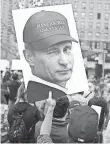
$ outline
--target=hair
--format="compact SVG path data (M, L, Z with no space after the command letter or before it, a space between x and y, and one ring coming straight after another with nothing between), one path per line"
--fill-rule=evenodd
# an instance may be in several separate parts
M32 43L24 43L25 49L28 50L29 50L33 55L36 49L30 44Z
M56 100L56 105L54 109L53 116L55 118L62 118L66 115L69 105L69 101L67 97L68 96L63 96L59 98Z
M10 80L11 75L10 71L6 71L4 76L3 77L3 82L5 82L9 80Z
M28 100L25 98L26 94L25 86L24 82L23 82L18 89L17 95L17 99L15 103L20 102L18 101L23 100L24 102Z
M18 78L18 74L16 73L15 72L12 76L13 80L17 80Z

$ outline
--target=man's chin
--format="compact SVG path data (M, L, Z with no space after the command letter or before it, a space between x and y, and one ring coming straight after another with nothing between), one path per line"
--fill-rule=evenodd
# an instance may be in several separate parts
M65 80L66 81L67 81L71 78L72 74L70 73L66 74L68 75L60 75L60 78Z
M72 77L68 77L62 78L60 76L60 78L56 80L55 84L56 84L64 88L66 87L67 81Z
M66 82L72 77L68 75L69 76L60 76L58 80L60 82L64 82L62 81Z

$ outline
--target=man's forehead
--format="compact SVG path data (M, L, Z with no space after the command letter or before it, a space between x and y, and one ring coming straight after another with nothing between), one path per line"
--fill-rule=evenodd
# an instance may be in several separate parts
M72 42L70 41L62 41L64 42L60 42L53 45L48 48L49 49L60 48L58 47L65 46L71 46L72 44Z
M36 52L43 52L41 53L46 52L48 52L46 51L57 49L68 46L72 46L72 42L70 41L62 41L64 42L60 42L53 45L47 48L45 48L45 47L41 49L42 48L37 47L37 44L35 48L35 45L34 48L31 44L30 46L32 49L33 47Z

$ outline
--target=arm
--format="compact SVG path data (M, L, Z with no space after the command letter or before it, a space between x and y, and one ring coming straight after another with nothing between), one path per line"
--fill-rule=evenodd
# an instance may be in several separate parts
M40 134L41 135L50 135L52 122L54 108L56 104L56 101L52 99L52 92L49 92L49 98L47 100L45 107L46 110L43 111L46 111L46 115L41 127Z
M76 94L72 96L70 97L72 97L72 101L75 101L73 100L77 101L82 105L87 105L88 104L88 100L81 95L80 94Z
M86 98L87 100L88 101L94 97L95 95L95 93L93 92Z
M52 95L53 94L49 93L49 98L47 100L46 107L45 105L46 109L46 115L44 120L41 126L40 133L40 134L37 139L37 143L52 143L52 141L50 137L51 128L53 115L54 108L56 104L56 101L52 99Z
M41 135L50 135L52 122L53 115L54 107L49 106L48 111L47 109L47 113L41 127L40 134Z
M51 127L52 123L52 119L53 115L54 107L49 106L47 112L47 113L43 122L41 126L40 133L40 134L37 138L37 143L52 143L52 141L50 137Z

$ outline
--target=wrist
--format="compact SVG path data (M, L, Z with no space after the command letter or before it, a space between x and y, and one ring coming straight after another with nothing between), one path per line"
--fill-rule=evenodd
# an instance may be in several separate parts
M47 112L48 113L52 113L54 111L54 107L49 106Z

